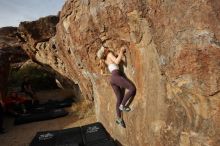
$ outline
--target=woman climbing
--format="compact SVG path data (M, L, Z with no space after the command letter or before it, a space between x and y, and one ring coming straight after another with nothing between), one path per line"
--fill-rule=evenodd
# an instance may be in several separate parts
M102 46L97 53L97 55L100 60L101 65L102 69L107 65L110 72L111 72L110 83L116 95L117 99L116 108L117 116L116 123L120 125L125 128L125 124L122 118L121 112L124 111L124 112L128 112L131 110L129 106L130 103L128 103L129 101L130 100L135 96L136 90L135 86L127 79L123 76L122 72L120 72L119 68L119 64L122 60L122 58L124 54L126 51L126 47L124 46L120 48L120 51L117 56L111 51L106 47L104 47ZM129 90L128 91L124 96L123 91L125 89Z

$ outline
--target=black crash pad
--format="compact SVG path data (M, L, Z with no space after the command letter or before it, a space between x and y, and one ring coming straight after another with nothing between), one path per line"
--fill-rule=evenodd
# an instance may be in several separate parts
M108 134L107 132L101 123L92 123L94 124L85 125L85 126L67 129L62 130L52 131L38 132L34 138L29 146L116 146L115 142L112 139Z
M82 133L84 144L89 144L96 143L98 141L109 140L110 138L110 137L101 123L97 122L98 123L95 123L84 126L81 127Z
M95 143L91 144L84 145L87 146L117 146L115 142L111 139L111 140L100 141L99 143L99 141Z
M15 121L14 124L17 125L31 122L40 121L52 119L65 116L69 114L68 113L66 110L62 109L54 109L43 113L29 114L20 116L16 118L15 117Z
M75 128L66 129L62 130L52 131L38 132L32 141L30 145L31 146L83 146L83 140L81 134L81 128L79 127L77 127Z
M36 105L36 106L32 108L32 113L39 113L46 112L52 109L64 108L65 107L70 107L74 101L73 100L72 98L67 98L61 101L51 100L43 104Z
M58 108L62 108L71 106L73 102L73 99L69 98L65 99L61 101L57 101L55 100L53 101L54 100L49 101L46 103L45 104L46 107L50 109Z

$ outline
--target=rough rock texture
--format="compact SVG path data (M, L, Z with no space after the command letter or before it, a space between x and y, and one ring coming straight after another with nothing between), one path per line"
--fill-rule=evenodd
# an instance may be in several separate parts
M61 74L75 83L79 85L84 98L89 99L94 99L97 119L103 123L113 137L117 139L122 145L129 146L220 146L220 138L220 56L220 2L216 0L126 0L68 0L64 6L60 14L60 20L57 26L57 31L55 36L51 36L50 41L32 41L36 40L33 34L41 31L37 29L26 35L27 43L31 49L30 54L41 63L49 65ZM137 88L137 93L132 105L132 112L124 114L124 117L127 127L126 129L119 128L115 123L115 105L116 99L108 80L109 76L101 75L100 72L99 61L95 54L102 44L109 46L112 50L117 51L121 45L126 44L130 47L126 53L125 63L123 67L125 74L133 81ZM43 29L46 31L50 29Z
M44 45L49 39L55 35L56 31L56 25L59 21L59 18L56 16L47 16L49 17L40 18L39 20L31 22L21 22L18 28L20 34L25 43L24 43L22 47L26 51L30 58L31 58L36 61L35 57L34 57L38 47L37 45L38 43ZM44 47L46 47L45 45Z
M57 49L56 42L54 37L56 33L56 26L59 21L59 17L57 16L46 16L48 17L39 18L41 19L31 22L21 22L18 28L20 34L25 43L23 43L22 48L26 51L29 56L34 62L38 63L47 70L55 75L57 83L63 88L72 88L74 95L76 95L76 99L81 99L81 92L80 92L78 84L75 84L68 76L63 73L63 69L57 69L56 66L62 66L59 61L57 57Z
M17 28L15 27L2 27L4 28L0 28L0 54L3 56L10 58L10 61L13 62L18 62L22 61L27 60L28 57L27 56L25 52L21 47L23 42L22 42L23 40L20 35ZM2 60L4 60L0 58L0 62Z
M26 42L27 41L33 45L34 45L39 42L41 42L48 41L51 37L55 35L56 31L56 25L59 21L59 17L57 16L48 16L46 17L38 19L40 20L29 22L21 22L18 29L19 29L20 33L27 38Z
M16 27L2 27L4 28L0 28L0 48L6 48L11 47L20 46L19 40L18 36L19 38L19 34Z

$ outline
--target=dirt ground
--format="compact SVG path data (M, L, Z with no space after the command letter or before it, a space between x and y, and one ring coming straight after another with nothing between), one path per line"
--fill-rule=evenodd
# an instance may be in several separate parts
M41 131L56 130L63 129L80 126L95 122L96 122L96 119L94 113L93 105L89 103L85 102L81 102L79 103L75 103L71 106L73 107L65 108L69 111L69 115L64 117L46 121L36 122L15 126L13 125L14 119L10 117L6 117L5 119L4 128L5 126L7 132L4 134L0 135L0 146L29 146L30 143L34 137L37 132Z

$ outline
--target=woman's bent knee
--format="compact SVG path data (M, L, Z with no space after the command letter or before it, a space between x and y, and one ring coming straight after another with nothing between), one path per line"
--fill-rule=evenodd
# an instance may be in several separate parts
M135 86L131 86L129 89L129 91L133 94L137 93L136 92L136 87Z

